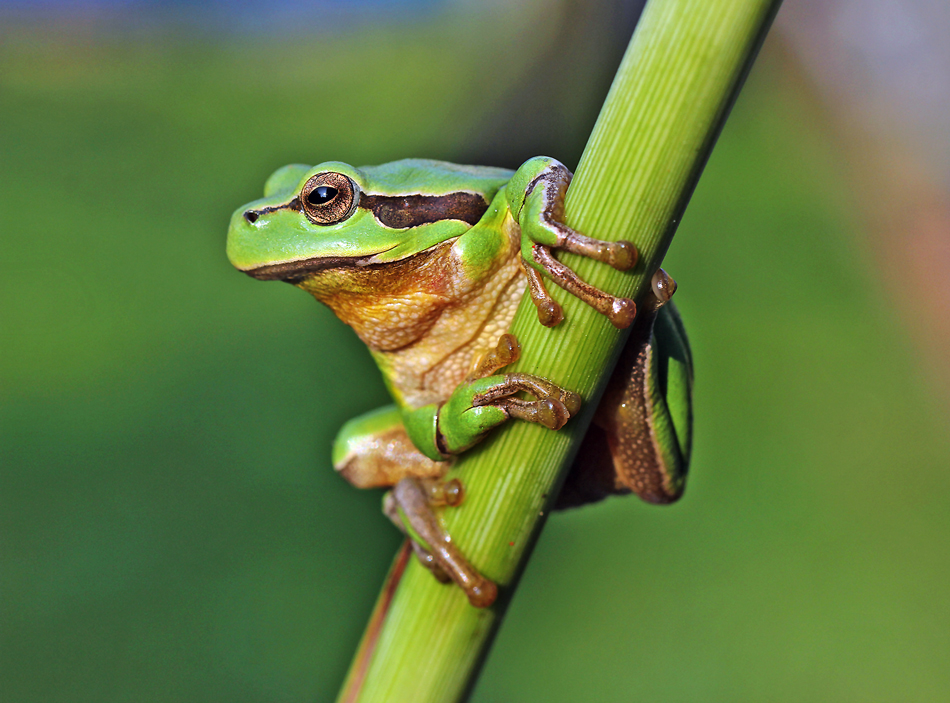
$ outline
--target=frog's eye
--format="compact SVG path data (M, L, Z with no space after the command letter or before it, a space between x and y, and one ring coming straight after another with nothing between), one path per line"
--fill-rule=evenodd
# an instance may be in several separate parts
M311 177L302 188L300 195L300 201L306 215L314 224L327 225L338 223L351 215L355 208L358 192L356 185L346 175L335 172L324 172Z

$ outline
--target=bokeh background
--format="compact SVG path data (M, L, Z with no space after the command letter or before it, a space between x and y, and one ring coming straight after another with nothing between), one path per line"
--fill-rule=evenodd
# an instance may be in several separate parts
M269 172L286 163L336 159L366 165L414 155L513 167L534 154L552 154L574 167L640 10L637 3L583 0L221 3L2 1L0 11L0 700L19 703L154 701L321 701L333 699L400 536L379 513L379 492L353 490L329 467L330 441L343 420L387 402L384 388L365 348L326 310L292 286L257 282L231 269L223 253L229 212L258 195ZM665 509L620 499L550 518L472 700L476 701L944 701L950 699L950 201L948 12L940 2L788 0L706 168L665 265L681 284L677 299L692 335L697 377L695 454L690 487L681 503Z

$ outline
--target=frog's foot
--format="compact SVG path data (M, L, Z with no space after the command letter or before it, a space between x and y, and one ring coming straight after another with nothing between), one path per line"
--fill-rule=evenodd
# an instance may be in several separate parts
M489 607L497 597L497 587L495 583L478 573L457 549L435 512L435 508L460 504L463 498L461 483L456 479L445 481L434 479L402 478L384 498L384 512L410 539L417 557L433 574L440 582L454 581L466 594L471 604L476 607Z
M580 396L570 391L565 390L543 378L527 374L513 373L499 375L490 386L475 394L471 400L472 407L492 406L503 411L507 417L539 423L551 429L560 429L579 409L581 402ZM466 381L470 382L488 377L517 360L520 355L520 345L514 335L505 332L500 337L496 347L483 355L478 359ZM534 402L512 397L517 392L525 392L535 397Z
M464 451L478 443L490 430L513 418L541 424L550 429L558 430L580 409L581 399L576 393L563 389L544 378L522 373L509 373L488 376L464 382L457 387L446 402L437 408L432 440L440 456L446 458ZM418 425L427 433L432 426L430 418L433 405L416 411L422 421ZM515 339L509 335L504 335L499 345L506 348ZM535 398L529 401L513 395L525 393ZM430 435L425 434L425 441L429 442ZM486 361L486 368L494 365Z
M608 318L615 327L622 329L629 327L636 315L636 304L632 299L613 296L598 289L583 281L569 268L556 259L549 248L535 243L532 247L532 254L535 262L542 267L559 286L583 301ZM544 288L543 282L536 270L531 269L533 273L528 274L530 295L538 310L539 321L547 326L554 326L564 318L558 303L552 299Z
M492 406L503 411L507 417L537 423L553 430L558 430L580 409L581 399L578 394L562 388L543 378L523 373L510 373L496 377L500 380L472 398L472 407ZM536 397L533 402L512 396L520 391Z
M553 161L530 183L519 220L523 236L522 255L529 285L529 293L538 309L539 321L547 326L554 326L564 318L560 307L545 290L538 269L547 273L555 283L605 316L618 328L626 328L632 323L636 313L635 303L630 299L613 296L581 280L574 271L556 259L551 250L563 250L607 264L618 270L627 271L637 263L638 253L634 245L625 240L610 242L591 238L577 232L563 224L563 209L564 195L571 178L570 172L559 162Z

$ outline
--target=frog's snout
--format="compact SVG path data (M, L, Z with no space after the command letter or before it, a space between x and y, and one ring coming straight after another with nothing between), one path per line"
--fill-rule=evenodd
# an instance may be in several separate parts
M233 211L228 230L226 250L228 258L235 267L245 272L256 263L262 254L258 250L259 228L267 222L260 221L264 213L252 204L248 204Z
M238 221L238 212L241 216L246 223L250 225L255 225L262 216L285 210L298 213L301 212L301 207L299 197L294 197L287 201L279 201L275 203L273 198L261 200L249 203L235 212L232 221L232 228Z

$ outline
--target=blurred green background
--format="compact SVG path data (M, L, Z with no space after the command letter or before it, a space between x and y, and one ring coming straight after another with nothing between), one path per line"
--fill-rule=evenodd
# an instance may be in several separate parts
M352 490L329 466L331 438L345 419L387 402L379 375L357 337L307 295L287 285L259 283L231 269L223 253L229 212L259 195L267 174L285 163L338 159L362 165L415 155L513 167L539 152L575 165L636 17L630 8L537 1L516 8L498 4L406 8L284 33L161 21L115 26L98 19L21 20L6 25L0 36L0 269L0 699L13 702L150 701L323 701L334 697L400 536L379 512L379 492ZM908 299L890 294L835 131L781 45L770 39L719 141L664 266L682 285L676 299L691 331L697 375L695 460L684 501L666 509L619 499L550 518L474 695L474 701L949 700L950 688L950 455L947 400L907 330Z

